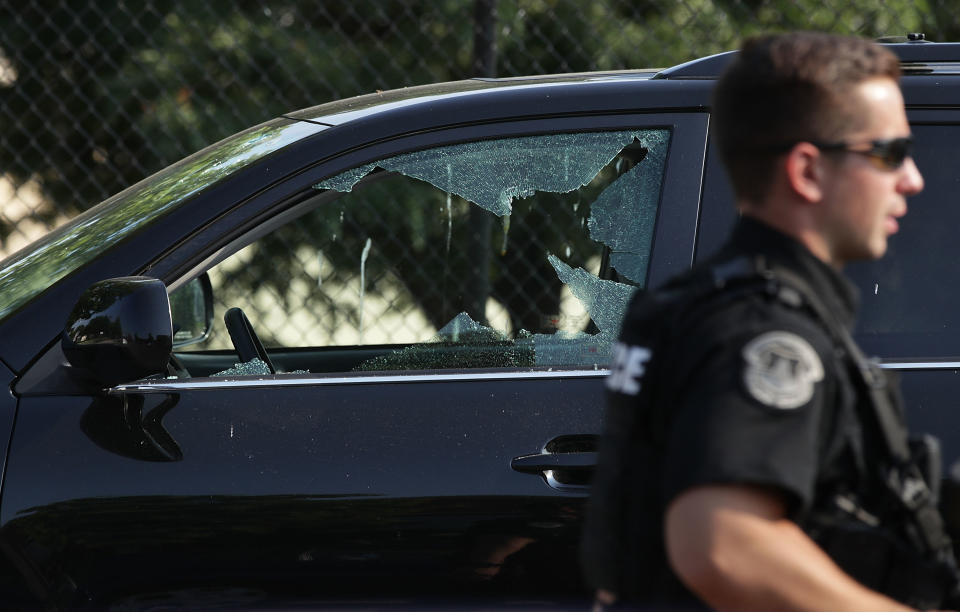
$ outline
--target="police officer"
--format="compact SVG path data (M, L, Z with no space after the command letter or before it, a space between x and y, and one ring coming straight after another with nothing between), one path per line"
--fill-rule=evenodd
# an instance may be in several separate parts
M933 462L934 446L908 442L895 387L864 358L850 338L857 302L856 290L840 272L847 261L881 258L907 209L906 198L921 191L924 181L909 154L911 141L900 88L898 58L879 46L861 39L806 32L749 39L716 86L711 123L742 214L727 244L713 258L657 291L637 296L628 310L608 381L607 421L583 545L584 568L601 604L630 603L740 610L897 610L944 605L956 581L952 554L935 505L936 484L923 481L921 448Z

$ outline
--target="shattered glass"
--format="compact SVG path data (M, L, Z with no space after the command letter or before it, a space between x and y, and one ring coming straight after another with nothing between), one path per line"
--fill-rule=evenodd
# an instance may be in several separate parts
M453 342L469 339L487 339L491 341L500 341L508 339L505 335L498 331L474 321L467 312L461 312L437 332L437 339Z
M365 361L356 367L357 371L404 370L421 370L461 368L529 367L536 364L534 349L529 343L513 342L505 334L475 321L466 312L461 312L438 331L435 337L428 342L413 345L400 350Z
M268 376L273 374L267 364L260 359L256 357L247 362L239 362L234 364L234 366L226 370L212 374L211 377L259 376ZM309 374L310 372L306 370L295 370L287 372L277 372L277 374Z
M211 375L213 377L251 376L259 375L266 376L272 374L268 365L258 358L254 358L248 362L241 362L235 363L233 367L228 369Z
M612 267L632 281L642 285L645 279L651 249L669 134L668 130L654 130L637 136L648 152L643 160L617 179L601 193L592 205L588 226L591 238L608 246L611 250L610 259Z
M554 365L600 367L610 362L611 348L617 336L605 333L589 334L582 332L571 334L562 332L555 334L536 334L532 336L536 365Z
M315 189L348 193L377 168L391 172L386 178L406 176L428 184L442 192L431 208L403 207L392 193L371 202L393 207L391 217L369 203L365 209L345 208L355 221L344 226L342 202L358 201L347 196L341 201L340 224L328 223L312 236L357 232L350 253L361 244L358 290L342 291L345 310L352 309L348 323L363 345L366 321L379 322L367 312L366 302L384 301L386 283L368 276L366 267L373 264L382 280L386 269L397 266L397 253L384 257L385 240L404 231L424 241L435 240L446 258L463 257L453 236L455 217L462 228L470 203L498 217L503 232L491 233L487 241L493 253L463 248L463 252L493 258L480 269L490 269L489 283L496 279L498 256L520 252L538 225L555 214L549 206L564 206L573 211L568 229L551 243L538 242L532 256L543 270L532 282L564 284L566 305L579 301L583 308L564 306L560 311L542 312L552 306L530 300L530 311L551 323L537 325L535 317L519 325L511 312L506 323L484 324L461 311L430 337L430 331L411 341L365 339L372 345L382 344L385 353L362 362L355 370L414 370L558 366L605 367L632 292L645 283L670 138L667 128L608 132L553 134L464 143L399 155L352 169L314 185ZM325 290L341 280L320 281L328 268L336 268L332 246L317 244L315 284ZM267 374L265 364L253 362L216 374L222 376ZM603 248L609 249L609 266L628 282L622 283L598 277L610 271L599 264ZM392 231L371 242L372 220L378 219ZM432 215L443 221L441 234L426 233ZM539 193L566 194L548 198L516 202ZM502 301L487 285L480 298ZM452 282L450 291L454 302L463 286ZM484 323L489 316L480 300L478 310ZM409 268L423 274L420 260ZM411 246L410 252L431 253ZM492 307L509 308L503 302ZM398 274L400 282L410 280ZM516 227L511 233L511 217Z
M350 192L356 184L375 169L376 164L368 164L344 172L329 178L313 187L316 189L329 189L345 193Z
M393 157L343 173L316 185L316 189L333 189L346 193L376 166L425 181L445 191L459 196L501 217L510 214L513 199L528 197L539 191L567 193L586 185L626 146L644 132L600 132L592 133L558 134L466 143L425 150Z
M581 268L572 268L553 255L549 255L548 259L556 271L559 279L566 284L577 299L582 303L601 332L616 335L619 331L621 320L627 305L635 290L633 286L608 280L601 279Z

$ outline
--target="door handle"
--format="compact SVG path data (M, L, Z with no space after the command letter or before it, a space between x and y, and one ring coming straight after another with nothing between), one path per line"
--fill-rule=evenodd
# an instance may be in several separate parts
M511 469L523 473L541 475L549 486L558 490L587 492L597 461L599 437L594 434L561 435L549 441L543 448L542 452L514 457L511 461Z
M549 486L560 491L585 493L589 491L590 483L597 460L597 453L592 451L582 452L556 453L546 452L516 457L511 460L511 468L522 473L537 474L541 475Z
M521 456L513 458L511 462L512 469L526 473L538 473L550 470L562 469L569 470L591 470L595 467L597 459L597 452L549 453L541 453Z

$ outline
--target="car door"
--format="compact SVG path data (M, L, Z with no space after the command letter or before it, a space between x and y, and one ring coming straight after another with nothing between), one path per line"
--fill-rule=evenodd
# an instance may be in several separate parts
M633 291L690 265L707 126L703 114L653 114L490 125L470 131L448 130L413 148L401 139L361 163L332 162L295 177L305 189L275 186L285 197L253 226L241 208L220 220L225 238L182 245L167 257L178 262L174 288L202 272L212 279L217 311L213 332L201 346L177 351L179 375L120 384L96 396L23 388L3 496L2 545L42 598L71 605L84 601L140 604L214 600L253 605L304 598L319 601L484 597L555 601L584 596L576 559L579 524L602 419L602 379L623 309ZM228 307L239 307L250 324L228 330L250 339L250 328L263 340L267 361L240 362L220 317Z

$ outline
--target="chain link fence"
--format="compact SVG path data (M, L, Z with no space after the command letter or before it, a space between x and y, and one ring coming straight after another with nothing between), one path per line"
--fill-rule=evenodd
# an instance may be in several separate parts
M929 40L960 40L960 17L949 0L474 0L324 0L273 2L261 0L210 0L200 3L177 0L25 0L0 4L0 234L0 259L72 216L184 156L240 130L289 111L376 90L463 78L667 66L735 47L744 36L769 30L814 29L876 37L924 32Z

